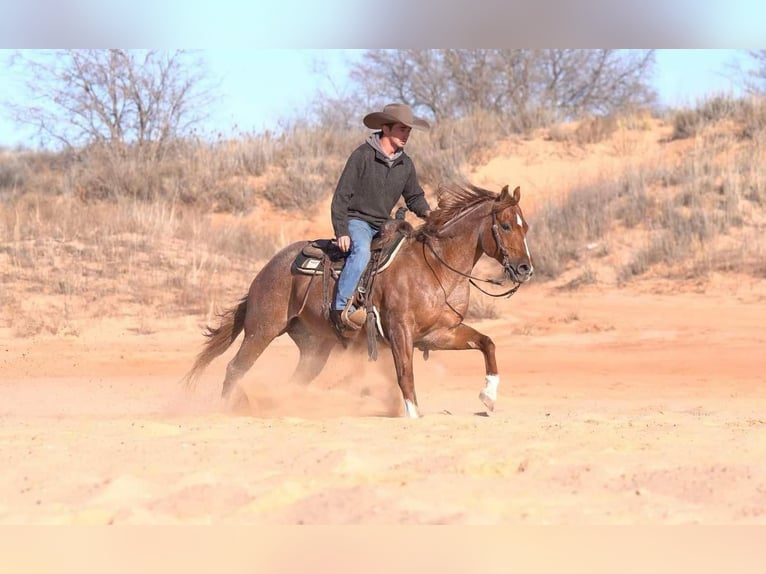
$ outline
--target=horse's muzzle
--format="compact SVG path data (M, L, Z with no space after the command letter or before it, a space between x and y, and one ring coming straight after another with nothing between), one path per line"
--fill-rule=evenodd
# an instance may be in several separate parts
M516 265L508 265L506 268L506 272L510 279L517 283L523 283L529 280L532 276L534 271L533 266L529 263L523 263Z

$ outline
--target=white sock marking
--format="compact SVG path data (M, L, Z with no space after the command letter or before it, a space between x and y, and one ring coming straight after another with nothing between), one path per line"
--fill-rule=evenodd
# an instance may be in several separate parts
M413 402L409 400L404 400L405 408L405 416L409 418L419 418L419 414L417 408Z
M499 383L499 375L485 375L485 386L483 392L485 395L493 400L497 400L497 391Z

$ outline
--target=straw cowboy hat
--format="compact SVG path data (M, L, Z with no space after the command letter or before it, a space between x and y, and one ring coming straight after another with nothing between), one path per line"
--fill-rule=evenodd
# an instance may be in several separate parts
M393 103L385 106L381 112L373 112L366 115L363 120L364 125L371 129L380 129L384 124L397 123L401 123L409 127L425 131L429 131L430 127L428 122L421 118L414 116L412 110L408 105L399 103Z

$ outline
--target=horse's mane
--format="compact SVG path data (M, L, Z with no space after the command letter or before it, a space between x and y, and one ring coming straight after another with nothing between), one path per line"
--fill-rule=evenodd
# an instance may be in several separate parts
M460 185L454 184L442 184L437 191L437 209L432 210L427 221L420 227L419 232L429 236L438 236L445 226L467 211L486 201L496 199L497 193L469 184Z

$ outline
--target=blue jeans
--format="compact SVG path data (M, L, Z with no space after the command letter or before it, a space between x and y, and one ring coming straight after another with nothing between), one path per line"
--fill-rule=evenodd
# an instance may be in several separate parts
M349 219L349 234L351 241L351 248L339 278L333 308L337 310L344 309L348 301L352 296L363 273L371 257L370 247L372 240L379 229L364 221L357 219Z

